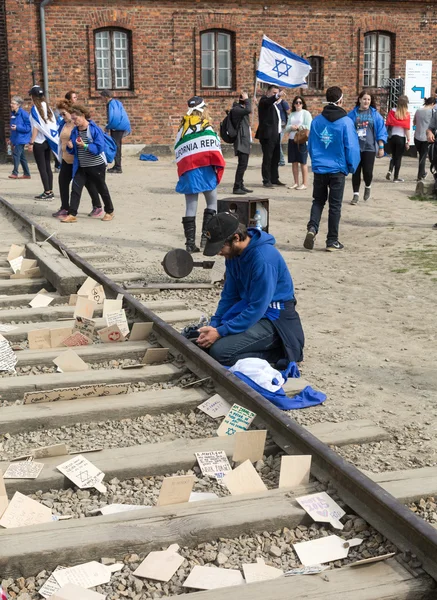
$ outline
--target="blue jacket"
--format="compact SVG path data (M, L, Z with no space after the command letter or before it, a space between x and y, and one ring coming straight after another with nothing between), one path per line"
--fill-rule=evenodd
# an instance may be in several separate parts
M216 312L211 321L211 326L216 327L221 336L244 332L264 317L274 320L278 318L274 308L269 306L273 301L278 304L294 299L294 288L291 276L287 266L279 251L274 247L275 239L271 235L253 228L249 228L250 242L240 256L226 260L226 280Z
M378 149L378 141L381 140L386 142L388 138L388 135L384 120L377 110L373 107L369 107L373 116L374 129L375 139L375 151L379 150ZM356 107L348 113L348 116L352 121L355 127L356 118L359 108L360 107Z
M91 154L97 155L101 155L106 164L106 157L104 153L104 148L105 144L103 130L93 121L89 119L88 134L88 138L92 138L93 142L89 143L87 148ZM73 179L79 167L78 150L76 141L79 136L78 128L74 127L71 133L70 139L73 143L73 147L71 150L67 145L67 152L74 155L73 170ZM59 132L62 129L63 125L59 128Z
M358 136L354 125L342 108L329 103L323 110L322 114L318 116L312 121L309 135L308 148L311 158L313 172L321 174L341 172L345 174L354 173L361 159Z
M108 121L105 130L115 130L124 131L126 135L131 133L131 128L129 118L124 108L122 103L118 100L113 98L108 102L107 107L107 117Z
M20 107L17 111L11 111L10 124L16 126L15 130L10 129L10 140L12 145L27 144L31 141L31 126L28 113L24 109Z

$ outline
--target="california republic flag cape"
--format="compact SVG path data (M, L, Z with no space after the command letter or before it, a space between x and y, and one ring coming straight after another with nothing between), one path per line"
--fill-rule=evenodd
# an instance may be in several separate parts
M218 136L212 128L208 120L196 115L185 115L182 119L181 124L176 137L175 147L175 156L178 169L178 176L180 177L186 172L200 167L211 166L216 168L217 179L219 184L224 171L225 163L221 150L220 140Z

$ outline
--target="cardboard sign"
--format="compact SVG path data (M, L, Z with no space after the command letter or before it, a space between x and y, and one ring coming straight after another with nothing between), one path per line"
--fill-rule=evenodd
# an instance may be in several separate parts
M105 486L101 484L105 474L88 460L88 459L81 455L77 455L62 464L57 466L57 469L81 489L93 487L104 493L102 490L106 490Z
M235 462L243 462L246 460L250 460L251 462L255 462L263 458L267 432L266 430L255 430L253 431L236 432L234 436L235 440L234 449L232 460Z
M257 414L236 404L233 404L230 410L224 419L217 431L217 436L232 435L239 431L244 431L248 429Z
M343 529L344 525L338 520L346 514L336 502L325 492L320 492L318 493L312 494L296 498L296 500L301 506L311 517L315 522L329 522L334 528Z
M6 371L11 372L15 371L15 367L18 359L15 353L12 349L9 343L6 339L2 338L0 341L0 371Z
M2 474L2 472L0 469L0 517L2 516L8 506L8 498Z
M11 463L3 475L4 479L36 479L39 475L44 467L44 463L39 463L32 461L23 461L21 462L17 462Z
M311 566L346 558L350 548L361 544L363 540L357 538L351 539L347 541L335 535L314 540L293 544L293 547L301 562L305 566Z
M88 319L92 319L95 310L97 306L97 304L86 297L78 296L76 305L74 313L74 318L81 317Z
M38 267L37 261L33 259L28 259L24 258L21 264L20 271L20 272L25 274L30 270L34 269Z
M19 279L36 278L40 278L42 275L40 270L39 267L35 267L26 271L20 271L20 273L19 274L15 274L10 276L11 279Z
M226 416L231 408L231 405L223 398L219 394L215 394L198 406L197 408L209 416L213 418L218 418Z
M82 333L78 331L74 332L62 341L62 345L67 347L71 347L86 346L92 344L92 342L87 336Z
M218 481L222 480L225 474L225 473L233 471L232 470L225 451L208 451L204 452L195 453L195 455L202 473L205 476L214 478Z
M89 295L93 289L97 286L98 286L98 282L91 278L92 277L87 277L87 278L77 292L78 297L79 296L83 296L87 298L89 297Z
M83 361L73 350L67 350L54 359L53 358L53 362L58 368L62 372L70 372L85 371L89 369L88 364Z
M97 332L100 339L103 343L116 343L125 341L125 337L120 330L118 325L113 325L102 329Z
M90 294L88 296L89 299L93 301L98 305L103 305L104 301L106 298L103 286L99 285L91 290Z
M293 488L308 484L309 482L311 463L312 458L311 455L285 455L281 457L281 463L279 483L279 488L285 488L289 487Z
M52 596L50 596L50 600L106 600L107 596L96 592L91 590L85 589L79 586L72 584L68 584L60 589Z
M52 522L52 514L51 509L24 495L16 491L13 497L0 520L0 526L6 528L10 528L27 526L44 523Z
M81 317L77 317L73 330L75 332L77 331L81 333L92 341L94 336L95 330L95 326L96 324L94 320L88 319Z
M49 598L56 592L60 589L60 587L55 578L52 574L46 581L43 585L38 592L41 596L45 598ZM65 567L61 566L57 566L54 572L64 569Z
M160 491L159 497L157 502L157 506L164 506L168 505L188 502L195 480L195 475L184 475L182 476L176 476L164 478Z
M24 259L23 256L19 256L9 261L11 268L15 274L19 272L20 272L22 264Z
M267 489L261 478L249 460L247 460L232 471L223 477L223 482L232 495L239 495L249 493L266 492Z
M105 299L103 303L103 317L106 317L106 315L112 313L120 311L122 307L123 298L119 298L115 299Z
M72 400L80 398L96 397L114 395L128 394L129 384L88 384L86 385L64 388L60 388L52 390L48 390L32 392L26 392L24 395L24 404L32 404L46 402L52 402L66 400Z
M133 324L132 329L130 333L129 341L142 341L147 339L152 331L153 327L153 323L146 322L144 323L137 323L139 322Z
M150 552L144 560L133 573L134 576L147 578L164 582L168 582L185 560L185 558L178 554L179 546L175 543L165 550L161 551Z
M13 244L12 244L9 251L7 258L7 261L10 262L15 259L19 257L24 257L25 253L25 246L21 246Z
M284 575L283 571L274 567L266 565L264 560L261 558L257 558L256 563L246 564L242 564L244 576L247 584L252 583L276 579Z
M105 316L106 322L108 327L110 327L117 324L122 334L126 337L129 335L129 328L128 323L126 318L126 314L124 308L116 312L107 313Z
M167 359L169 350L168 348L148 348L142 360L143 364L150 364L162 362Z
M37 459L45 458L49 457L60 456L68 455L69 453L67 446L63 443L55 444L50 446L38 448L32 451L32 456Z
M116 564L108 566L102 564L95 561L91 561L72 567L53 572L53 576L61 587L71 584L76 585L82 588L89 588L109 583L112 573L122 569L124 564Z
M38 293L29 303L29 305L33 308L47 307L54 299L53 297L48 295L44 293Z
M47 349L51 347L51 338L50 329L41 329L28 332L28 339L29 349L33 350L34 349Z
M73 330L70 326L65 328L50 329L50 344L52 348L62 347L63 341L69 337L72 333Z
M189 499L189 502L206 501L215 500L219 498L219 496L213 492L191 492Z
M183 587L205 590L215 589L240 585L245 583L244 579L239 570L233 569L227 569L210 566L202 566L196 565L193 569L188 577L183 584Z

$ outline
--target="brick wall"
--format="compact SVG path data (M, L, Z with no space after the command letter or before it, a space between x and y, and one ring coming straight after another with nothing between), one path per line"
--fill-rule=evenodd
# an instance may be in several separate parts
M81 98L92 108L95 120L103 125L105 120L105 105L95 86L94 30L107 27L118 27L131 32L133 64L133 90L117 92L130 115L133 133L126 141L130 143L168 144L172 142L180 118L186 107L186 100L194 94L203 95L209 104L214 123L218 125L224 111L242 88L253 94L255 60L259 53L263 33L299 54L324 56L325 62L325 88L331 85L342 85L347 108L353 107L357 93L362 89L363 73L364 34L371 30L382 30L395 36L393 64L395 76L404 76L406 59L428 59L437 57L437 7L428 1L414 0L309 0L305 2L283 0L280 4L271 0L215 0L174 0L55 0L46 9L50 94L52 103L71 88L79 90ZM22 0L4 0L7 6L10 92L24 94L32 84L32 67L36 73L37 83L42 82L39 36L39 7ZM200 32L207 29L225 29L233 34L235 43L235 66L234 89L225 91L202 90L200 83ZM312 113L319 112L325 92L306 90L307 102ZM437 62L434 67L433 85L437 83Z

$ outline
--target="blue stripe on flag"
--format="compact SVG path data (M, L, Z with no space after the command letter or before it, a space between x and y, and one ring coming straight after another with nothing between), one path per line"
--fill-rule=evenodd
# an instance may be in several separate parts
M293 84L287 83L283 80L273 78L260 71L257 70L256 73L257 78L263 82L271 84L277 84L281 88L287 87L288 88L292 88L307 87L307 82L305 81L297 84Z
M300 62L310 66L310 63L305 59L300 56L273 42L263 37L262 45L268 49L288 57L289 58Z

